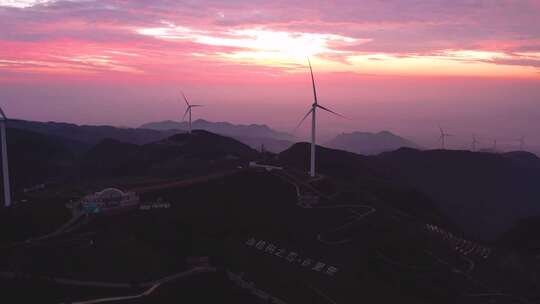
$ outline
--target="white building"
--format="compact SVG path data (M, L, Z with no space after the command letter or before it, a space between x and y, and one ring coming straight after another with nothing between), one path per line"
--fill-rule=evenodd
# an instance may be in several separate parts
M110 213L123 210L135 208L140 204L140 198L135 192L123 192L122 190L115 188L107 188L101 191L83 197L79 202L81 207L86 213Z

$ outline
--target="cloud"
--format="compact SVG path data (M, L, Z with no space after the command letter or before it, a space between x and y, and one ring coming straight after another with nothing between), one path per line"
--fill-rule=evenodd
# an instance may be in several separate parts
M94 61L65 62L73 68L89 67L98 71L117 71L151 73L159 66L171 65L194 66L202 60L209 65L255 65L261 67L270 65L294 70L306 55L317 57L323 70L355 72L351 58L366 56L377 59L384 57L425 60L431 59L499 65L514 69L537 67L535 58L523 58L515 53L540 51L540 29L537 25L537 17L540 13L540 4L535 0L511 1L459 0L449 1L443 0L423 1L419 0L357 1L352 0L326 1L258 1L236 0L227 1L207 0L193 1L139 0L7 1L0 1L0 59L22 62L57 62L58 58L94 58ZM480 52L491 52L499 54L497 59L476 58ZM111 62L99 62L100 56L110 56ZM182 64L176 63L174 57L182 59ZM138 56L120 56L122 52Z
M46 3L51 2L50 0L0 0L0 6L22 8L26 8Z

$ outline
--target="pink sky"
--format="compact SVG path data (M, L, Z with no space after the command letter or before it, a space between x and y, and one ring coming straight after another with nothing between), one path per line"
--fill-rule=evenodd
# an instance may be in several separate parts
M540 145L540 138L535 138L540 120L540 1L455 0L323 1L252 1L241 0L219 1L206 0L190 1L141 0L73 1L0 0L0 104L10 116L25 119L136 126L149 121L181 118L184 109L177 99L181 88L193 101L209 105L195 113L195 117L239 123L265 123L279 130L290 131L306 111L312 100L306 68L306 55L312 59L323 104L350 117L347 121L321 114L321 134L323 138L339 132L390 130L412 138L425 145L435 144L438 123L455 135L454 144L456 148L467 143L473 131L486 139L497 137L511 145L514 138L525 135L530 145Z

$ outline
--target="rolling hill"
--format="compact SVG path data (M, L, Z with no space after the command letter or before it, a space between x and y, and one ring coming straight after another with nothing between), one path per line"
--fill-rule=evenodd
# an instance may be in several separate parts
M41 183L49 181L57 181L71 174L71 169L78 159L90 146L82 142L77 141L56 136L47 135L35 132L9 127L7 131L8 155L10 163L10 173L13 189L20 189L32 186L37 183Z
M192 124L192 128L195 129L205 130L214 133L232 137L250 146L255 149L260 149L263 144L267 151L278 153L286 149L292 145L295 140L295 137L287 133L274 130L265 125L252 124L248 125L238 125L225 122L212 122L201 119L197 119ZM180 130L184 131L188 129L187 122L169 121L155 122L144 124L139 128L163 131Z
M160 278L186 269L186 257L207 255L223 280L217 280L216 285L230 291L226 275L232 272L277 297L292 303L327 303L317 290L321 290L336 303L357 303L359 291L366 301L388 303L479 303L467 294L489 294L493 290L499 290L515 303L516 297L535 300L538 283L534 262L528 257L490 248L490 257L477 254L486 247L481 243L461 239L463 229L466 236L475 235L468 221L479 219L487 232L494 232L490 217L500 205L486 206L472 200L466 202L471 209L465 213L451 213L475 186L479 195L490 191L503 197L508 188L517 187L508 180L521 177L535 180L539 159L526 153L492 154L457 151L424 151L401 149L376 156L365 156L318 146L318 170L324 176L314 179L307 178L309 143L298 143L271 159L286 168L270 172L243 167L228 176L179 186L156 188L141 193L141 200L147 204L161 200L171 204L169 209L134 210L109 216L89 216L78 228L52 239L35 243L24 243L15 250L2 250L2 271L20 274L13 279L1 277L2 283L19 291L34 285L43 299L67 302L66 288L55 284L56 294L47 296L43 284L55 285L52 280L40 278L34 274L94 281L128 282L130 287L121 294L140 292L139 283ZM26 151L38 145L52 147L35 153L41 161L73 159L70 165L83 170L78 173L100 180L116 176L141 176L178 177L218 170L228 170L260 156L258 152L234 139L200 130L141 145L106 138L92 147L76 145L64 139L21 130L10 130L9 135L27 142ZM36 208L31 204L24 204L0 213L0 217L17 222L17 216L33 216L34 228L45 233L55 228L49 216L55 214L58 220L69 215L46 205L55 203L58 208L65 202L56 197ZM528 247L523 243L534 241L537 219L509 231L500 243L535 252L537 242ZM140 303L152 303L158 298L168 303L184 296L191 280L165 284L150 296L141 299ZM302 197L307 193L318 193L319 204L312 206L302 205ZM534 212L523 198L516 198L510 207ZM19 240L18 234L6 229L1 236L6 240ZM85 298L83 291L73 291L73 301ZM205 281L199 288L203 292L212 285ZM505 209L500 211L516 217L521 215ZM221 292L226 301L235 297ZM441 200L439 195L448 196L452 201Z
M100 177L125 176L182 176L194 173L201 173L222 168L234 167L239 162L245 162L257 157L258 152L234 139L201 130L196 130L189 134L177 134L163 140L143 145L130 144L111 139L105 139L87 152L82 158L80 164L82 176Z
M294 137L287 133L274 130L265 125L254 124L246 125L238 124L240 125L233 124L226 122L212 122L202 119L198 119L192 122L192 129L198 129L205 130L213 133L231 136L252 137L259 137L293 141ZM167 120L169 121L153 122L142 125L140 128L165 131L163 130L187 130L188 127L187 122L178 122Z
M378 158L391 167L395 177L408 184L415 187L433 199L438 204L439 208L462 228L469 236L485 240L493 240L514 225L521 219L535 215L540 215L540 205L537 200L540 195L540 188L537 184L540 177L540 159L533 154L524 152L500 154L447 150L420 151L406 148L395 151L381 154Z
M402 147L419 148L419 146L411 141L387 131L382 131L378 133L361 132L343 133L338 135L333 139L326 143L325 146L336 149L338 149L365 155L371 155L396 150Z
M108 138L128 143L139 144L145 144L163 139L178 133L178 131L159 131L146 129L130 128L122 128L110 126L101 126L79 125L67 123L55 122L41 122L21 120L9 120L9 126L11 127L54 136L79 141L91 145L97 144L102 140Z
M404 148L374 156L364 156L344 151L318 147L317 162L319 172L336 178L354 192L375 192L400 210L455 225L470 237L485 240L493 240L525 218L540 215L540 207L536 198L540 197L540 188L535 184L540 178L540 159L533 154L521 151L500 154L460 151L446 151L438 150L426 151ZM38 123L22 121L10 121L8 134L13 190L20 191L24 188L43 182L82 179L97 179L105 177L128 177L141 176L178 177L235 167L259 156L258 152L235 139L201 130L194 131L192 135L170 131L83 126L59 123ZM306 172L309 164L307 143L296 144L279 154L278 162L286 167ZM175 135L163 137L170 133Z
M373 199L378 201L382 201L395 208L428 221L435 222L443 226L455 228L454 224L441 211L435 202L419 191L414 186L394 180L392 168L375 156L365 156L345 151L326 148L321 146L317 146L317 172L338 181L337 183L346 188L350 195L348 199L359 200ZM309 172L309 153L310 145L306 143L299 143L279 154L279 162L290 168L295 168L303 172Z
M540 177L540 158L528 152L514 152L499 154L449 150L438 150L422 151L408 148L404 148L374 156L363 156L349 152L317 146L317 167L318 172L356 184L359 189L366 187L370 191L378 190L379 195L401 210L411 212L418 216L425 207L427 214L439 214L455 225L469 237L486 241L494 240L515 225L522 219L540 214L540 205L537 198L540 197L540 188L536 186ZM286 166L295 167L305 172L309 169L309 145L302 142L279 154L279 158Z

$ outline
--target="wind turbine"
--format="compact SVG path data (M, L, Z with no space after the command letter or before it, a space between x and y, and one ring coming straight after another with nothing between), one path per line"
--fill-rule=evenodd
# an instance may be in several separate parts
M520 144L520 151L524 151L525 147L525 136L521 136L518 140Z
M476 136L476 134L473 134L472 137L472 151L474 152L476 151L477 145L479 142Z
M182 93L182 94L187 106L187 108L185 112L182 120L185 120L186 115L190 114L189 115L188 128L188 133L191 133L192 129L192 108L197 107L202 107L202 105L194 104L190 104L187 98L183 92Z
M309 58L307 58L310 70L313 91L314 101L310 109L302 119L296 127L295 130L300 126L309 115L311 115L312 121L311 144L311 148L310 171L310 176L314 178L316 173L315 170L315 161L316 139L316 113L318 108L331 113L338 116L343 117L344 116L329 109L325 107L320 105L318 102L316 87L314 79L312 67Z
M446 133L445 132L440 125L439 127L440 131L441 136L440 134L441 146L442 150L445 150L446 147L445 142L446 137L449 137L453 135Z
M2 161L3 175L4 195L4 199L5 207L10 207L12 202L11 201L10 183L9 174L9 168L7 151L6 128L6 123L8 119L2 109L0 107L0 125L1 145Z
M496 151L497 149L497 139L494 139L493 142L493 150Z

